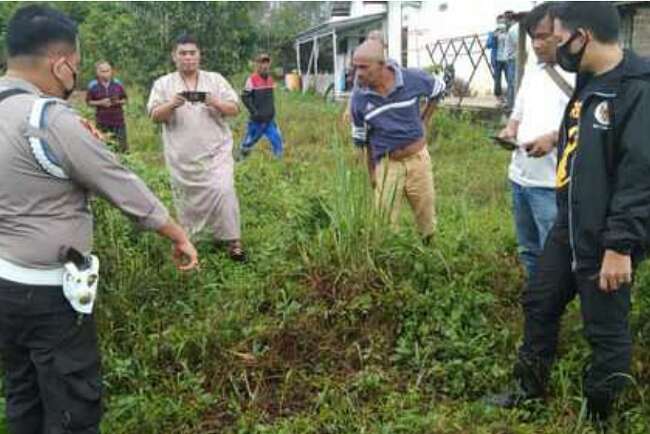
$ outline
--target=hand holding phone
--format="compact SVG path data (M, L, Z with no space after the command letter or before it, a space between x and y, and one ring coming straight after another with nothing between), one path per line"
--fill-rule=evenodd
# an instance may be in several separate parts
M510 140L496 135L492 135L491 138L495 143L504 149L510 151L512 151L518 148L517 144L514 140Z
M523 144L522 146L530 157L538 158L542 157L546 155L553 150L556 144L557 138L557 132L552 132L547 134L543 135L532 141Z
M183 96L187 101L192 103L197 102L205 102L207 94L207 92L197 91L183 91L185 92L181 92L181 96Z

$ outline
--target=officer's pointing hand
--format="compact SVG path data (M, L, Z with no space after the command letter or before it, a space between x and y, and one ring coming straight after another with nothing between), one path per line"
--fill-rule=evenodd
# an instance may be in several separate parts
M190 270L194 268L198 265L198 254L194 246L189 240L185 240L184 242L174 243L173 252L173 259L175 264L178 269L182 271L186 271Z
M606 250L603 260L599 276L600 278L600 289L605 292L612 292L618 290L622 285L631 283L632 279L632 270L631 259L629 255L621 254L612 250Z
M165 224L158 229L159 234L171 240L173 244L172 258L177 268L182 271L186 271L195 268L198 264L198 255L196 250L183 229L170 218Z

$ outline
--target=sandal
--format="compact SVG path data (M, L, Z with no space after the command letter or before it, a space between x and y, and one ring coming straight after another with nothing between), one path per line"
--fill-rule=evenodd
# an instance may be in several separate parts
M227 248L229 257L234 261L239 262L247 262L247 256L244 250L240 240L234 240L229 242Z

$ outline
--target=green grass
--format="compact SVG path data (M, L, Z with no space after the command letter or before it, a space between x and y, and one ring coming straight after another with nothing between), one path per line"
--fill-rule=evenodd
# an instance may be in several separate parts
M0 409L4 410L0 414L0 434L8 434L6 430L5 423L5 416L4 411L5 402L4 398L0 398Z
M489 409L477 401L485 393L505 385L521 333L521 315L518 300L523 280L517 259L506 174L509 156L489 143L487 127L468 117L455 117L443 111L437 115L430 142L436 182L439 230L433 247L423 247L413 229L412 219L406 206L401 230L393 234L374 213L366 174L349 142L347 127L340 122L340 108L308 95L278 94L278 121L288 146L284 161L275 161L262 141L250 159L237 166L237 186L241 203L244 239L252 261L244 267L233 263L207 243L199 243L202 265L200 273L177 274L168 259L169 245L150 234L139 232L117 211L97 200L96 250L102 258L101 298L98 308L107 398L103 430L112 434L267 433L280 434L427 433L593 433L581 419L580 373L587 356L576 305L569 310L562 335L561 359L554 371L549 404L509 412ZM640 387L631 388L621 403L614 433L645 433L650 408L644 399L650 374L648 295L641 290L648 286L650 275L644 270L639 277L632 319L636 344L634 375ZM133 154L124 160L170 205L169 179L162 162L158 130L143 115L143 97L133 92L128 122ZM236 141L243 135L244 115L235 120Z

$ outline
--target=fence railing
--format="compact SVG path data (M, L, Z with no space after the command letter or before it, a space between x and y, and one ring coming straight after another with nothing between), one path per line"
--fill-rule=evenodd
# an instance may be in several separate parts
M471 73L467 81L468 89L471 84L477 72L483 63L488 68L491 77L494 75L492 66L486 53L487 49L484 42L487 38L487 34L475 34L437 40L431 44L426 44L426 48L434 65L440 65L446 71L450 69L456 71L455 64L461 58L467 58L472 66ZM458 104L460 106L465 96L461 94L459 97Z

